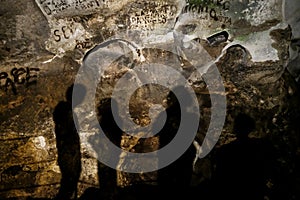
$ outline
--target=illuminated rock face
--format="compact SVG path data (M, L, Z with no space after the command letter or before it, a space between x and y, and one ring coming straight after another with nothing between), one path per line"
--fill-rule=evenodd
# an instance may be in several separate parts
M299 174L297 170L299 166L299 90L296 81L299 75L299 28L297 22L299 5L292 1L274 0L270 1L254 0L247 1L233 0L201 0L117 1L111 0L103 1L91 0L87 1L69 0L62 1L36 0L1 0L0 5L0 122L0 198L53 198L58 194L61 184L62 171L66 171L74 177L80 173L77 196L100 196L104 198L125 199L140 195L144 198L157 198L159 189L157 187L161 177L171 177L164 174L176 174L178 178L170 179L170 184L178 181L185 172L185 165L193 168L190 190L181 190L192 195L195 190L205 195L214 195L216 189L222 191L221 183L218 179L220 154L226 146L235 143L239 131L246 130L241 128L255 122L249 136L262 143L267 142L272 148L264 147L266 151L272 149L273 153L259 169L273 172L264 181L263 195L273 199L282 195L282 199L296 199ZM132 33L129 41L142 46L142 51L136 53L128 43L118 45L127 53L111 64L100 78L95 99L97 106L106 98L111 96L117 81L125 74L141 64L141 54L148 63L167 61L176 65L195 91L199 104L201 118L194 146L201 146L204 139L211 120L212 106L207 85L204 80L215 69L209 67L208 63L215 64L221 75L226 92L219 95L227 96L226 120L217 144L206 158L196 160L192 163L183 159L178 161L180 167L172 165L164 171L132 174L109 169L95 159L100 155L95 149L90 140L97 132L94 124L89 123L94 112L86 114L84 118L77 119L85 125L77 132L81 145L76 144L77 138L68 135L58 140L57 126L62 125L67 133L72 132L69 123L72 118L67 108L58 114L58 120L54 120L53 113L59 103L67 104L66 90L73 84L84 59L92 48L120 33ZM169 90L155 85L146 85L135 92L129 104L131 117L136 124L144 126L152 122L148 109L155 104L161 104L167 108L167 97ZM110 138L127 151L138 153L158 150L162 140L159 136L144 139L123 134L119 140L114 137ZM204 64L198 67L203 77L190 72L192 60L187 60L188 41L192 41L203 48L204 54L199 54L199 60ZM183 34L181 46L173 53L161 51L176 34ZM119 166L134 165L134 161L122 154L118 160ZM75 111L82 114L86 112L91 105L84 105ZM168 80L174 82L174 77L167 74L160 74ZM80 170L74 167L79 159L81 166ZM177 189L169 190L163 187L163 191L175 193ZM58 146L68 146L67 150ZM159 165L153 161L150 165ZM148 44L153 48L146 48ZM154 110L154 115L159 111Z

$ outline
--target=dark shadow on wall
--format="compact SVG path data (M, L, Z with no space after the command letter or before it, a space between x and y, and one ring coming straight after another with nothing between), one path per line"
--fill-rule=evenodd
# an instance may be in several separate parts
M57 161L61 171L61 177L60 188L58 193L55 199L60 200L77 199L77 186L79 179L81 171L81 160L80 143L80 139L77 131L75 125L76 117L74 117L72 110L72 102L75 107L82 102L84 96L86 91L83 85L72 85L67 89L66 96L66 101L59 102L55 109L53 113L53 118L55 123L56 145L58 153L58 157ZM76 87L76 91L79 92L72 100L72 95L74 87Z
M178 195L189 197L190 184L193 171L193 162L196 152L194 146L191 144L190 148L176 161L170 165L158 171L158 181L157 185L153 185L141 183L136 183L130 186L123 188L117 187L117 170L104 165L100 161L98 164L98 172L100 185L100 189L94 188L89 188L80 199L100 199L98 198L116 200L120 199L124 200L129 199L157 199L174 197L178 198ZM116 108L118 108L116 101L110 98L108 98L101 101L98 110L99 123L107 138L115 145L121 149L121 141L123 132L116 123L111 108L111 104ZM164 128L159 132L161 147L166 145L175 137L181 121L181 112L179 103L177 99L174 95L174 93L170 93L169 98L169 107L167 110L168 117ZM103 146L105 149L105 145L101 144L97 146L97 140L101 139L101 137L97 135L88 139L92 141L93 147L96 151L99 150L99 146ZM195 117L194 115L189 113L187 117ZM160 122L159 116L156 120ZM119 161L118 157L115 164ZM178 90L182 90L182 88L178 88Z
M117 103L114 99L110 98L106 98L101 101L98 109L99 123L104 133L113 144L119 148L121 148L121 142L123 131L120 129L115 120L112 111L112 105L118 113L118 107ZM98 176L100 184L100 190L104 197L104 199L115 199L118 190L117 183L117 170L105 165L98 161ZM115 160L115 168L118 164L120 155L113 155L118 157Z
M229 144L225 145L216 152L216 171L214 175L214 182L215 184L214 191L218 191L213 194L217 198L237 200L239 199L248 200L263 200L268 194L267 182L272 176L272 163L274 162L272 154L272 148L270 144L262 139L257 139L249 138L248 136L255 128L255 121L249 116L245 114L239 114L235 119L233 131L236 135L237 139Z
M192 143L187 150L175 161L169 165L163 168L158 170L158 184L161 195L172 197L170 196L177 197L183 195L187 198L190 193L190 187L193 171L193 162L195 158L196 152L195 148ZM174 138L178 134L178 129L182 122L181 120L181 116L185 116L186 118L191 119L197 117L195 114L189 112L185 109L183 104L183 109L181 109L181 105L176 96L171 90L167 98L168 108L166 109L167 117L166 122L162 129L158 134L160 143L160 149L169 144ZM187 91L182 85L173 89L173 91L177 91L181 96L187 100L189 107L192 100L189 95ZM161 120L159 115L157 120L158 124ZM191 134L187 132L186 134Z
M195 156L196 150L192 143L180 158L170 165L162 169L158 170L158 180L157 185L152 185L144 183L136 183L130 186L123 188L117 187L117 170L104 165L100 161L98 164L98 173L100 185L100 189L92 188L87 189L80 199L99 199L116 200L120 199L124 200L129 199L149 199L174 198L183 197L188 198L192 196L191 187L190 185L193 171L193 163ZM98 108L98 119L101 127L106 137L117 147L121 148L121 141L123 132L116 123L111 108L113 105L118 111L118 106L116 101L110 98L108 98L101 101ZM179 103L173 92L170 92L168 99L168 107L166 110L168 116L165 124L162 129L158 134L160 142L160 149L166 145L176 136L181 120L182 111ZM94 135L89 140L96 151L100 150L99 147L105 148L105 144L98 143L97 140L101 140L101 136ZM186 99L189 96L184 88L180 87L173 90L178 90ZM184 109L183 110L186 117L191 118L198 117ZM165 120L160 120L160 115L156 120L157 124ZM118 164L119 158L114 161Z
M81 199L85 199L89 198L96 199L90 196L97 195L97 199L115 199L118 192L117 181L117 172L116 168L119 162L120 155L116 155L116 153L110 153L109 145L105 141L105 137L117 147L121 149L121 142L123 131L120 129L115 120L112 111L112 106L118 111L118 107L117 103L114 99L110 98L106 98L101 100L97 108L97 115L99 123L103 133L100 132L92 136L88 139L97 154L99 160L98 163L98 177L100 188L91 188L85 191L85 193ZM112 168L100 162L103 158L105 160L109 159L114 168Z

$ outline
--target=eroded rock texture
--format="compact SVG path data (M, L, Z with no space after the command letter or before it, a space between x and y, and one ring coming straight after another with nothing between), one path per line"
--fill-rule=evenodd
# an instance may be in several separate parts
M264 199L299 199L300 175L299 122L300 118L298 72L298 25L289 13L282 13L282 9L291 5L297 10L298 3L278 0L270 1L253 0L249 1L222 0L196 1L146 1L116 1L112 0L98 1L0 0L0 131L0 199L56 198L61 199L79 198L84 199L151 199L166 196L166 198L182 196L188 198L194 195L200 198ZM194 143L181 158L171 165L161 170L144 173L130 173L112 169L97 160L98 156L111 156L98 151L99 146L105 149L98 136L99 132L91 117L96 114L109 139L118 147L132 153L144 153L156 151L172 139L159 135L143 139L143 132L134 137L117 128L112 119L109 100L117 82L125 73L134 76L132 69L140 66L142 62L150 63L157 62L172 64L185 77L197 96L201 117ZM137 51L128 42L118 43L116 50L110 49L109 53L125 53L111 63L99 78L94 102L96 109L90 104L85 104L76 110L81 115L78 119L72 113L72 103L67 91L74 82L84 59L91 55L89 50L119 33L131 33L130 39L140 45L146 43L155 46L143 47ZM155 103L171 109L167 128L162 132L172 134L178 126L178 112L173 110L176 101L170 104L169 88L148 84L135 91L129 104L130 115L135 124L145 127L152 122L149 110ZM217 143L205 158L196 159L210 123L213 104L205 79L215 70L219 70L226 92L212 94L226 97L226 119L221 133ZM193 72L193 61L188 59L189 46L185 45L188 40L202 47L205 53L199 54L201 77ZM117 169L127 169L128 165L137 167L135 160L120 154L116 159ZM174 32L179 36L183 34L175 53L161 49L172 46L168 43ZM100 70L93 67L95 73L83 78L83 84L89 84ZM147 165L158 166L160 160L149 160L144 160ZM168 74L160 75L170 82L177 82ZM159 119L159 109L154 109L152 115ZM82 125L79 131L74 126L75 119ZM145 80L141 74L136 80ZM102 61L95 64L100 66ZM214 63L216 67L209 67Z

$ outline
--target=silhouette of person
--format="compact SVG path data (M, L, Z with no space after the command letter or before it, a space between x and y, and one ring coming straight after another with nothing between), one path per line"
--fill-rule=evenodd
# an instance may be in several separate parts
M53 119L55 123L56 145L58 153L58 157L57 161L61 171L61 177L60 188L58 193L55 199L62 200L73 199L77 199L77 186L79 179L81 171L81 162L80 143L80 139L77 131L75 125L75 120L78 120L74 116L72 110L72 102L74 106L75 106L81 103L85 94L85 89L82 85L78 85L74 86L74 84L67 89L66 96L66 101L59 102L55 109L53 113ZM73 103L72 100L73 87L76 87L76 91L79 92L73 99Z
M160 188L164 194L173 194L175 197L180 194L186 193L190 187L191 180L193 171L193 161L197 152L195 148L192 143L191 146L186 150L184 154L175 161L169 165L163 168L158 170L158 184ZM185 110L182 111L187 113L181 113L180 103L173 92L170 91L167 98L167 102L168 106L166 110L167 116L166 122L162 130L158 133L160 144L160 149L167 145L173 140L177 133L181 122L181 116L192 118L197 116ZM189 98L187 91L182 85L173 89L173 91L178 91L185 99ZM160 122L161 120L161 116L158 116L157 121ZM192 100L190 98L189 102Z
M104 98L100 103L98 110L98 117L99 123L104 133L113 144L120 148L121 148L121 142L123 131L120 129L115 120L112 111L112 105L118 111L118 107L117 103L114 99L110 98ZM109 167L99 162L98 163L98 174L100 185L101 194L103 194L105 199L116 199L115 195L117 194L117 170ZM114 159L116 161L115 165L117 168L119 157Z
M249 116L245 114L239 114L235 119L233 131L236 135L237 139L229 144L222 147L216 155L216 171L215 178L217 195L219 198L230 199L257 200L264 199L265 184L264 171L265 164L264 161L264 150L262 144L257 139L251 139L248 137L249 133L255 129L255 121Z

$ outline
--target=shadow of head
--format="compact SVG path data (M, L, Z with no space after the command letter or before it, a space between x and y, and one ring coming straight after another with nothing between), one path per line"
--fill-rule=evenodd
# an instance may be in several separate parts
M193 104L193 99L191 95L191 93L194 91L189 91L186 87L182 85L183 86L178 86L172 89L168 94L167 98L167 102L168 106L177 106L181 105L184 106L189 106Z
M248 114L241 113L240 115L239 113L235 119L234 124L233 131L237 136L238 138L243 139L248 137L249 133L251 133L255 128L255 123L254 119L247 115Z
M84 86L80 84L73 84L67 89L66 93L66 97L67 101L73 104L73 106L76 106L82 103L86 94L86 90L85 86Z

